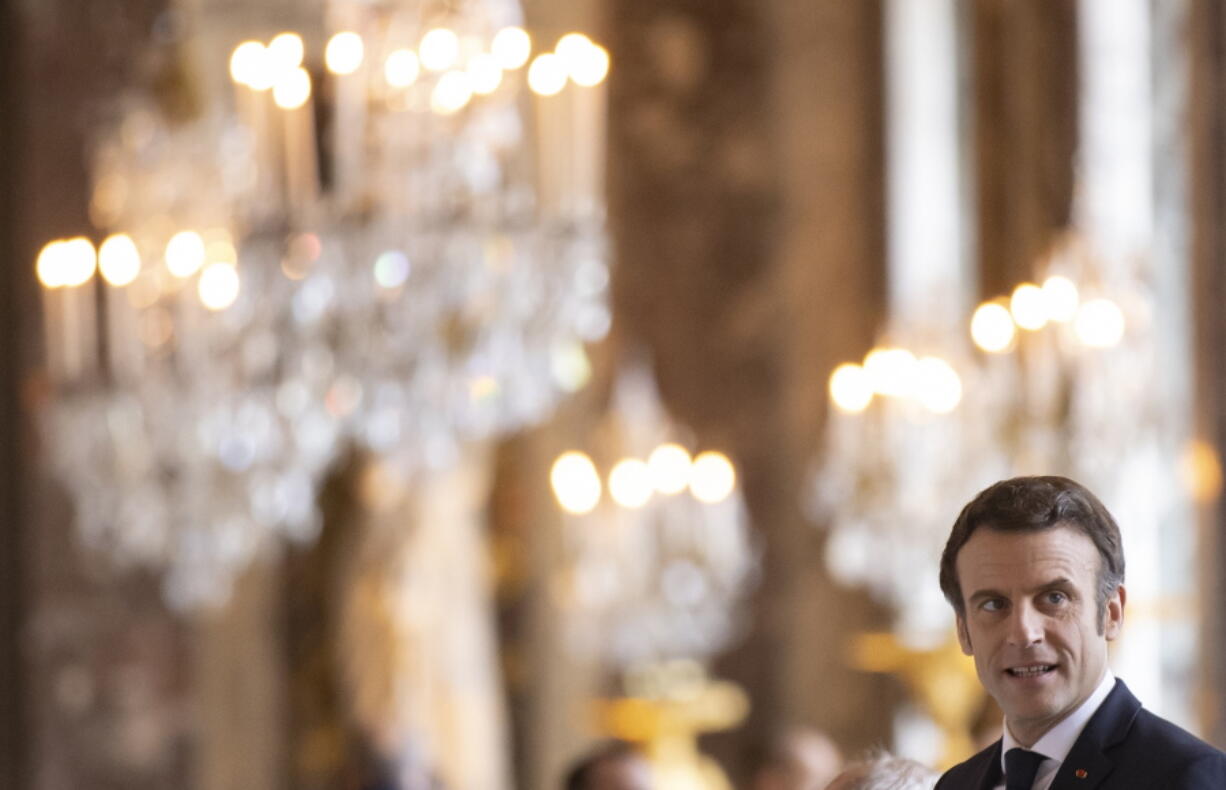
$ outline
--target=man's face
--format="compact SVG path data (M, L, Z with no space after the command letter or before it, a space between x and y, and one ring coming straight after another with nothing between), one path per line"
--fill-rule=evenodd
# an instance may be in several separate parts
M1096 592L1101 559L1091 539L1073 528L1060 526L1036 532L1002 532L980 527L958 553L956 567L963 594L966 615L958 618L958 636L964 652L973 656L980 681L1001 707L1013 737L1028 747L1078 706L1095 690L1107 666L1107 642L1117 637L1122 621L1125 592L1122 587L1108 600L1103 624L1098 622Z

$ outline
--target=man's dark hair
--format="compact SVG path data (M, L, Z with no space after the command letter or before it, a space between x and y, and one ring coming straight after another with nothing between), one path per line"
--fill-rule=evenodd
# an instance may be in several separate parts
M637 751L630 743L619 740L610 740L599 744L574 762L565 774L564 790L590 790L594 785L596 771L601 764L607 761L622 759L637 755Z
M1098 580L1097 601L1100 634L1108 599L1124 581L1125 565L1120 531L1113 517L1095 495L1075 481L1059 476L1014 477L998 482L982 491L964 507L955 522L943 553L940 566L940 584L944 595L960 617L965 617L965 604L956 566L957 555L976 530L982 527L1002 532L1034 532L1065 526L1085 534L1094 544L1101 558Z

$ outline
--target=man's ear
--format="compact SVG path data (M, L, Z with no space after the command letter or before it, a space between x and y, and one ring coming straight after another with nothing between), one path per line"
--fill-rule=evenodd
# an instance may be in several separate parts
M1126 598L1126 588L1121 584L1107 601L1104 613L1103 634L1108 641L1114 640L1119 634L1122 628L1124 606Z
M962 615L956 615L956 627L958 639L960 645L963 653L968 656L973 656L973 649L965 619Z

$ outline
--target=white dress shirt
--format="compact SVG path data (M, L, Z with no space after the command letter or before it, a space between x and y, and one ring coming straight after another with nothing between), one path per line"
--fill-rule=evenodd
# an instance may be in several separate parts
M1076 709L1042 736L1029 750L1043 755L1046 759L1040 764L1031 790L1049 790L1057 772L1086 725L1115 685L1115 678L1109 668L1092 694ZM1006 719L1003 729L1001 757L1002 777L1004 772L1004 757L1011 748L1025 748L1012 736ZM1003 779L996 785L994 790L1005 790L1006 786Z

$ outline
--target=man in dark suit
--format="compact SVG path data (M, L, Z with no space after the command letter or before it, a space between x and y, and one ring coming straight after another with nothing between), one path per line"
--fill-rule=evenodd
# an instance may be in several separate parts
M1120 532L1112 516L1091 492L1063 477L1022 477L999 482L980 493L958 516L942 556L940 580L943 592L955 610L958 636L964 653L973 656L980 681L1006 714L1003 739L944 774L937 786L940 790L1226 790L1226 755L1147 710L1107 668L1107 644L1120 634L1125 601L1124 562Z

